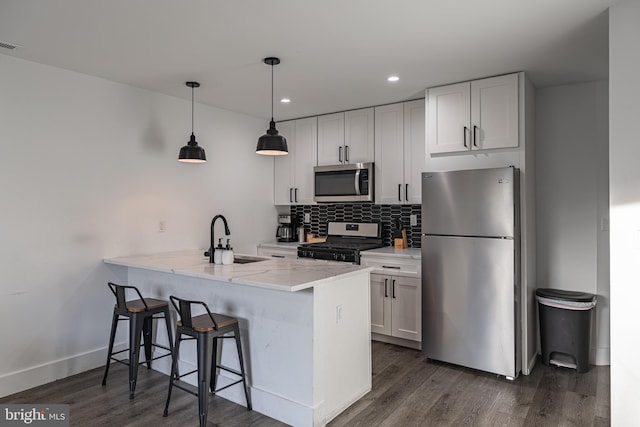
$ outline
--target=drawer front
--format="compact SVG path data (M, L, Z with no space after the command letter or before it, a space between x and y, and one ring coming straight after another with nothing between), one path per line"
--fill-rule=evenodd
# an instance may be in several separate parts
M295 247L288 249L262 248L258 247L257 254L260 256L270 257L272 258L276 258L297 259L297 248Z
M366 266L375 267L375 273L396 275L410 277L416 277L420 276L421 270L421 265L420 260L414 259L406 259L395 257L377 257L363 256L361 259L361 264Z

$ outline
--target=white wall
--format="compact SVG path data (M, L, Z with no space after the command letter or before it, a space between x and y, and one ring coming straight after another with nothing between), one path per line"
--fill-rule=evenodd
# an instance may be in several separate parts
M599 81L538 89L536 99L536 142L537 268L538 286L593 293L598 296L593 328L591 362L598 364L609 364L609 294L608 167L608 81Z
M191 102L88 76L0 55L0 194L2 198L0 217L0 322L3 326L0 350L0 396L103 364L108 336L113 299L105 284L109 280L123 280L101 262L103 258L121 255L208 247L210 219L217 213L226 215L237 252L255 253L257 243L273 240L275 213L273 205L273 159L254 154L257 138L267 127L266 121L196 103L195 135L210 161L199 165L177 163L178 149L187 142L191 128ZM166 233L158 232L159 220L166 220Z
M609 10L610 99L610 157L611 276L611 425L626 426L639 425L640 409L638 402L638 385L640 381L640 320L637 295L640 283L640 105L640 55L637 47L640 36L640 2L633 0L622 0Z

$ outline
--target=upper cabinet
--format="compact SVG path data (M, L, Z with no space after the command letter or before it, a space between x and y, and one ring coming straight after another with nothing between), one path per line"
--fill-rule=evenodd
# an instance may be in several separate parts
M313 168L317 163L317 141L318 129L316 116L304 119L286 121L278 123L279 132L287 139L289 154L285 156L274 156L274 204L279 205L306 204L312 204L314 191L313 174Z
M421 174L424 170L425 166L425 100L417 100L408 102L386 105L375 108L375 145L376 203L383 204L421 204Z
M442 153L502 148L517 147L519 135L518 124L518 74L511 74L427 89L427 139L430 153Z
M318 165L332 165L349 163L374 162L374 108L369 108L350 111L320 116L318 118Z

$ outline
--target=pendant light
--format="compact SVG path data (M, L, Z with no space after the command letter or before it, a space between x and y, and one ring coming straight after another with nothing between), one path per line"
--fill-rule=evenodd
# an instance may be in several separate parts
M268 57L264 59L264 63L271 66L271 119L269 128L264 135L260 136L257 144L256 153L264 155L288 155L288 149L286 140L284 136L278 134L273 117L273 66L279 64L280 62L279 58L273 57Z
M194 89L201 85L197 82L186 82L186 86L191 87L192 93L192 132L188 143L180 149L178 161L189 163L202 163L206 162L205 150L197 144L193 131L194 117Z

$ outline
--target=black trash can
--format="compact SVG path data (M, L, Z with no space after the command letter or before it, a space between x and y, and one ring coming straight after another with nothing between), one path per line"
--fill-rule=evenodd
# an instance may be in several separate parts
M545 365L552 364L567 367L575 367L578 373L583 373L589 371L589 358L591 327L593 309L596 304L596 296L590 293L569 291L547 288L540 288L535 291L538 303L542 360Z

